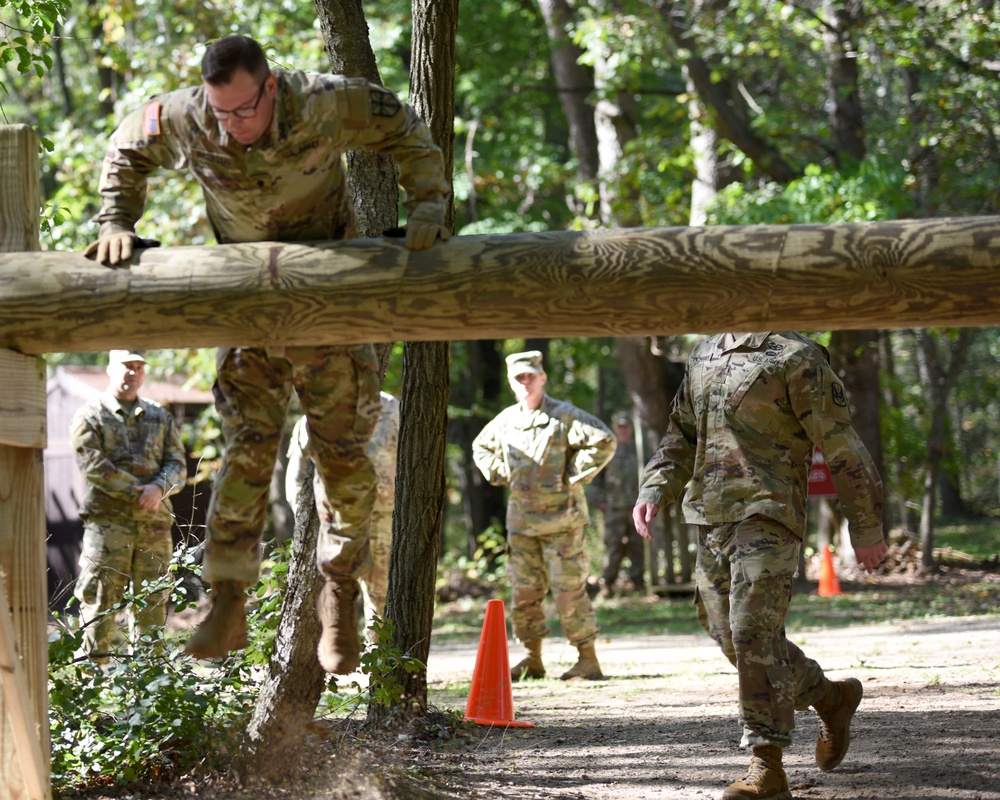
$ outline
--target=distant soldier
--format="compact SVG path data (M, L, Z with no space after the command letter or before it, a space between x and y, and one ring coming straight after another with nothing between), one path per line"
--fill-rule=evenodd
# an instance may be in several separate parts
M202 186L209 220L219 242L342 240L356 235L357 218L342 159L346 151L363 146L393 156L400 168L400 182L407 192L406 248L420 250L450 236L444 217L449 189L439 148L414 110L385 88L360 79L271 68L259 43L245 36L229 35L207 46L202 63L203 85L152 98L145 107L127 116L112 137L101 176L100 238L86 251L112 267L128 262L136 240L134 225L143 213L149 175L158 168L188 168ZM241 347L219 349L215 397L227 445L209 506L203 576L212 586L210 611L186 645L186 652L200 658L220 658L247 645L245 590L259 579L261 538L271 477L293 389L307 418L317 470L316 499L321 525L315 558L326 581L317 606L323 629L317 658L326 671L346 675L360 666L360 647L355 616L358 579L372 568L367 533L377 478L365 450L379 412L378 362L372 344L351 346Z
M616 584L623 559L628 558L628 573L632 591L641 595L645 593L645 543L636 531L632 517L632 507L638 492L638 460L631 417L627 412L618 412L612 416L612 426L618 442L614 457L602 473L603 493L605 559L601 578L603 594L607 597L613 597L616 592Z
M544 677L545 670L541 655L542 640L548 633L542 600L551 589L566 638L579 650L578 662L560 678L602 679L603 675L594 649L598 631L596 616L586 591L589 563L583 530L590 518L583 489L613 457L616 446L615 436L602 421L566 402L554 399L543 392L547 379L540 350L513 354L506 358L508 381L519 403L504 410L484 427L473 443L473 459L490 484L509 486L506 522L508 533L508 571L512 586L513 630L529 652L511 671L512 680Z
M392 534L392 516L395 499L395 479L400 419L399 401L388 392L380 392L381 413L368 446L368 454L374 465L378 480L376 497L370 519L369 536L373 567L361 580L364 599L366 625L374 640L372 624L375 617L384 616ZM286 476L286 498L295 509L298 493L303 481L308 450L308 434L305 417L301 417L294 426L288 451L289 461Z
M850 724L863 696L862 684L855 678L831 682L818 664L785 638L785 623L806 522L808 477L814 445L822 445L846 516L857 561L870 572L886 555L882 522L882 484L870 455L854 430L844 387L831 367L826 349L799 333L721 333L698 344L689 357L682 385L676 395L668 429L644 471L633 515L638 532L650 540L649 525L661 509L684 494L683 511L687 522L698 527L696 579L699 620L737 670L742 746L753 749L748 774L725 789L722 800L792 800L781 752L791 744L795 709L815 708L820 721L814 759L822 771L839 766L850 746Z
M107 371L110 379L108 391L77 409L70 426L71 443L85 481L85 497L79 513L84 522L84 537L75 592L84 629L84 651L101 664L111 655L116 619L107 612L122 600L126 587L137 593L145 582L154 583L167 574L173 550L171 505L167 498L181 489L187 477L185 454L173 416L157 403L137 396L145 378L146 361L142 353L111 349ZM131 635L165 624L169 590L165 587L149 594L144 605L130 612Z

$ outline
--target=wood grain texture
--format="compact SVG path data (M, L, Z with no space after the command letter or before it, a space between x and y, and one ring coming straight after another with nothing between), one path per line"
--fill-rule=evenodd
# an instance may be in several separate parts
M0 659L4 685L0 707L0 796L2 800L50 798L48 695L46 564L42 449L45 444L45 362L0 349L0 569L6 582L6 591L0 591L0 599L10 610L5 654ZM36 257L38 248L39 200L38 137L27 126L0 126L0 252L16 252L22 257Z
M9 704L9 687L5 687L2 720L2 745L0 749L0 798L37 797L32 789L39 766L34 754L41 754L42 782L47 797L49 783L48 764L49 748L46 621L47 617L45 540L46 536L43 495L44 482L41 450L0 445L0 564L6 583L6 593L20 674L26 693L26 701Z
M24 355L10 350L0 349L0 440L1 444L44 449L46 445L46 367L44 359Z
M36 132L26 125L0 125L0 252L35 251L39 249L38 234L40 217L39 164L38 153L39 141Z
M631 229L458 237L425 251L408 252L397 239L297 244L267 242L217 246L160 248L143 251L129 269L111 270L73 253L0 254L0 345L26 353L99 350L121 346L149 348L351 343L395 340L428 341L526 336L622 336L741 330L819 330L1000 324L1000 296L994 289L1000 266L1000 216L849 224Z

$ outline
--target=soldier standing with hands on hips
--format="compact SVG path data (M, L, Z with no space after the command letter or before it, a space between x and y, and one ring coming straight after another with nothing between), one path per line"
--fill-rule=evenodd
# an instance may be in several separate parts
M753 751L748 774L725 789L722 800L792 800L781 752L791 744L795 710L814 707L820 720L814 758L821 770L832 770L841 763L850 745L850 724L862 698L862 684L855 678L831 682L820 666L785 638L785 623L806 522L808 476L814 445L822 445L847 519L857 561L870 572L886 557L882 519L882 484L870 455L853 428L845 388L832 369L826 349L800 333L721 333L697 344L688 360L684 379L675 399L668 429L645 469L633 515L638 532L651 540L649 525L661 509L678 498L687 487L682 509L687 523L698 527L696 582L698 619L738 671L741 745Z
M136 239L135 224L143 213L148 176L157 169L188 168L202 187L209 220L219 242L338 240L356 236L357 218L342 159L348 149L364 147L392 155L400 167L400 182L407 194L406 248L420 251L451 235L443 223L449 191L440 150L416 112L385 88L360 79L271 68L260 45L248 36L230 35L209 44L202 59L202 85L159 96L126 117L112 137L101 175L100 238L87 249L102 265L121 266L130 259ZM317 606L323 629L317 658L328 673L349 674L361 664L355 612L358 578L371 568L367 528L376 489L376 475L365 450L380 411L378 365L373 345L348 346L235 347L219 349L214 393L227 444L209 508L203 576L212 586L210 612L187 643L186 652L198 658L220 658L247 645L245 592L260 576L260 543L270 483L292 390L296 391L308 423L317 472L316 498L321 524L316 559L326 581Z
M589 518L584 488L613 457L617 443L612 432L597 418L568 403L545 394L546 375L540 350L513 354L506 358L508 381L518 401L488 423L473 442L473 459L490 484L509 487L506 522L508 533L508 571L512 588L514 635L525 644L528 656L510 670L512 681L544 677L545 670L541 655L542 641L548 632L542 603L550 589L567 639L579 650L578 662L560 678L603 679L595 648L598 631L595 612L586 591L589 563L583 529Z

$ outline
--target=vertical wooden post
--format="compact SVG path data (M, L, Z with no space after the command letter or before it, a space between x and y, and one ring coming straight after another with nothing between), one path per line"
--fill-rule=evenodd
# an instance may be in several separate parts
M47 681L47 619L43 451L46 441L46 376L44 360L0 349L0 587L6 587L0 599L0 682L0 800L47 800L51 797ZM0 252L38 251L39 205L38 136L28 126L0 126Z

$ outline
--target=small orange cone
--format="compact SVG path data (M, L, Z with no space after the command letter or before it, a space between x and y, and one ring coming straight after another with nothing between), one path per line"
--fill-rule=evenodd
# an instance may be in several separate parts
M835 570L829 545L824 545L821 557L818 595L825 597L835 596L841 594L841 589L837 575Z
M505 613L503 600L495 599L488 601L464 719L480 725L494 725L508 727L536 727L531 723L514 721L514 716Z

